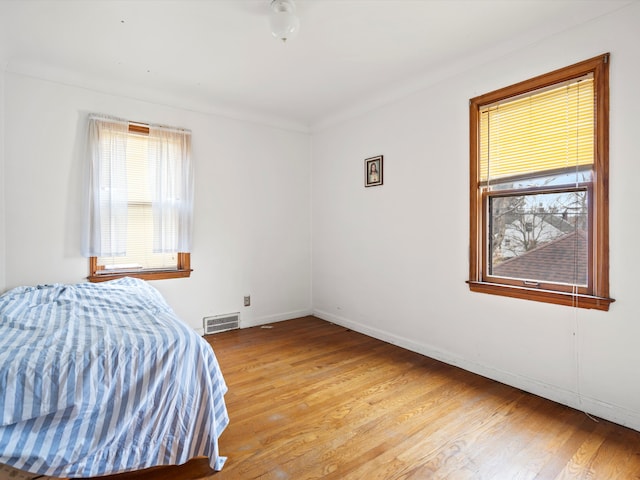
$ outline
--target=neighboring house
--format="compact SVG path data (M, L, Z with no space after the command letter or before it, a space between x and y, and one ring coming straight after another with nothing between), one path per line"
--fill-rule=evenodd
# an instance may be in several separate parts
M586 236L585 231L579 230L564 235L516 257L510 258L493 267L493 275L523 279L543 279L552 282L587 284L586 258L588 254Z

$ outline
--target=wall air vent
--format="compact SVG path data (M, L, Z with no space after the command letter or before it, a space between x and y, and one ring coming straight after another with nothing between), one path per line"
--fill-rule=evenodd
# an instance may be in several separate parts
M205 335L218 333L239 328L239 312L237 313L232 313L228 314L204 317L203 319L204 333Z

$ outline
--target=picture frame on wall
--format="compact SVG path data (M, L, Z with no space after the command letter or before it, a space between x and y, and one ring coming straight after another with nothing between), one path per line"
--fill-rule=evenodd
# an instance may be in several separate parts
M383 184L383 155L377 156L365 159L365 187L378 186Z

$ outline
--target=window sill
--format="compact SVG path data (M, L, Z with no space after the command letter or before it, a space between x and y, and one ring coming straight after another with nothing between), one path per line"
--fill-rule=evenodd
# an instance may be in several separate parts
M499 284L475 281L467 281L471 291L475 292L491 294L561 305L570 306L578 308L593 309L605 311L609 311L609 305L615 301L611 298L580 294L569 293Z
M179 269L177 270L159 270L149 271L127 272L95 274L87 277L90 282L94 283L112 280L125 277L131 277L146 280L158 280L178 278L186 278L191 276L192 269Z

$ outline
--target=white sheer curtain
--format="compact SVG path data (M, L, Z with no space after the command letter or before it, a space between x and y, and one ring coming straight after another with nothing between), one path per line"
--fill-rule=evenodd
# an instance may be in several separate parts
M193 202L193 185L194 181L191 157L191 133L187 131L150 125L148 152L151 196L152 200L153 222L153 253L191 252L191 243Z
M127 190L126 153L128 130L128 122L120 119L102 116L90 115L88 129L88 152L87 175L85 185L85 207L83 245L83 256L119 256L126 254L127 226Z

